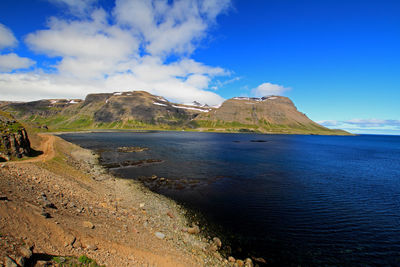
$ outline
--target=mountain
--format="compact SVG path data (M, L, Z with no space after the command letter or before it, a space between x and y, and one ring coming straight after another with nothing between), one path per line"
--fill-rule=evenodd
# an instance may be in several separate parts
M255 131L271 133L308 133L333 134L333 130L324 127L312 121L303 113L299 112L294 104L289 98L280 96L269 96L260 98L236 97L225 101L219 108L204 114L200 114L196 119L199 125L204 128L211 128L216 130L221 129L229 129L246 131L250 130Z
M143 91L134 91L130 92L123 92L90 94L86 96L85 100L75 99L52 99L29 102L7 103L0 108L9 112L19 119L38 128L48 128L52 130L108 129L139 129L190 130L236 132L285 133L316 134L348 134L343 131L331 130L311 121L305 114L300 113L289 98L278 96L272 96L260 98L245 98L237 97L226 101L218 108L214 108L195 102L191 105L174 104L162 97L153 95Z

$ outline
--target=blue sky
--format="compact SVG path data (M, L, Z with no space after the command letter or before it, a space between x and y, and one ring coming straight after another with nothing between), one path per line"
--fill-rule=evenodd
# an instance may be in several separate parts
M160 1L122 0L115 1L76 0L1 0L0 8L0 100L26 100L46 98L82 98L90 92L109 92L140 89L164 96L173 101L187 103L195 100L213 105L235 96L259 96L265 94L279 94L290 97L299 109L312 119L332 128L343 128L359 133L400 134L400 48L400 1L354 1L251 0Z

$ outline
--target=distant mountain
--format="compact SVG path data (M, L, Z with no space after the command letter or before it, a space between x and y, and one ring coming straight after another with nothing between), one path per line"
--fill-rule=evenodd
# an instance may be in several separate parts
M304 114L298 111L290 99L279 96L272 96L260 98L244 98L238 97L226 101L218 108L214 108L195 102L191 105L185 105L172 103L162 97L153 95L143 91L124 92L89 94L84 100L76 99L51 99L20 103L5 103L0 108L9 112L19 119L39 128L48 128L52 130L108 129L138 129L191 130L237 132L286 133L325 134L348 134L343 131L331 130L312 121Z
M195 119L202 127L216 129L238 129L243 131L250 130L262 132L281 133L320 133L320 134L337 132L324 127L312 121L303 113L299 112L293 103L289 98L280 96L270 96L259 98L237 97L227 100L218 108L207 113L201 114Z

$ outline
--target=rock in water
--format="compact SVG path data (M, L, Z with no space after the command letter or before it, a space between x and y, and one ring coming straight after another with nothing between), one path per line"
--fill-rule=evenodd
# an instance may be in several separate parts
M221 240L217 237L214 237L213 240L213 242L217 247L219 250L221 248L222 244Z

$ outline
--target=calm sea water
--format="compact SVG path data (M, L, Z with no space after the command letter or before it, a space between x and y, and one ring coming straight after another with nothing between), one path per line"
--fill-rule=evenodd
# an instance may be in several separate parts
M108 163L130 160L158 159L163 162L130 167L117 168L110 170L121 177L141 180L154 191L164 194L202 213L209 222L219 226L225 242L231 244L234 255L262 257L272 266L400 266L400 136L314 136L164 132L134 133L112 133L66 134L62 138L90 149L102 149L102 160ZM122 146L133 146L148 147L148 151L128 153L117 152L116 148ZM153 174L167 178L168 182L148 178Z

